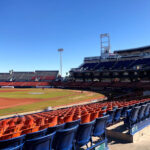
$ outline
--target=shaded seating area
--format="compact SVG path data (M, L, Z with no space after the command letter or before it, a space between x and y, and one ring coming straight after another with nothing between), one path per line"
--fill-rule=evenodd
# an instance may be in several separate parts
M138 103L137 107L136 105L132 107L133 108L127 110L127 116L124 120L124 125L125 123L126 128L128 128L130 132L130 134L134 134L142 129L147 126L150 125L150 104L149 102L146 102L142 103Z

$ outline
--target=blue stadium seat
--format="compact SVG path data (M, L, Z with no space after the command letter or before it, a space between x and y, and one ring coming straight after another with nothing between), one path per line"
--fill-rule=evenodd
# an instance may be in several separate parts
M75 127L75 126L80 124L81 119L76 120L71 122L67 122L65 125L65 128L70 128Z
M144 118L148 118L150 115L150 103L147 103L147 106L144 113Z
M26 134L26 140L32 139L44 136L45 134L46 136L47 129L45 129L35 132Z
M140 108L140 106L136 106L138 107L135 107L132 109L127 110L127 116L124 121L125 125L130 128L132 127L132 124L133 126L136 122L137 124L138 119L138 115Z
M17 146L22 145L20 144L24 143L25 137L25 135L21 135L21 136L13 138L6 140L4 140L0 141L0 150L7 149L11 149L16 147Z
M147 105L145 104L146 105L142 105L139 111L138 116L138 120L141 121L144 119L144 113Z
M29 140L26 140L24 147L24 150L51 150L52 148L52 144L53 138L56 132L55 132L51 134L48 134L48 135L33 139Z
M112 69L116 70L117 69L123 69L128 67L129 65L129 64L133 62L133 60L126 60L122 61L118 61L113 65Z
M140 104L142 103L137 103L133 105L136 107L142 105Z
M125 118L127 115L127 111L129 107L128 106L124 106L126 107L123 107L121 114L122 115L120 116Z
M49 134L54 132L65 128L65 123L63 124L58 125L51 127L50 126L47 130L47 134Z
M105 133L106 123L109 116L110 115L105 115L105 116L97 118L96 117L96 122L95 122L92 134L92 136L99 137L102 139L105 139L106 138Z
M136 104L132 104L134 105L130 105L128 109L134 109L132 108L137 107ZM139 104L138 105L139 107Z
M10 149L9 150L22 150L23 149L24 143ZM7 150L8 150L8 149Z
M107 116L108 114L109 116L107 120L107 124L108 126L112 124L113 123L114 113L115 115L115 110L111 110L107 112Z
M123 108L120 108L116 109L114 116L114 122L118 122L120 120L121 114Z
M92 145L92 141L91 137L93 129L93 128L95 121L94 119L93 121L88 123L80 124L77 131L76 140L76 146L77 150L80 148L78 147L81 147L85 145L88 147L88 142L91 142Z
M79 69L86 70L93 70L98 63L84 63L82 66L81 65Z
M64 129L57 131L55 136L54 139L53 146L54 150L72 150L74 148L75 150L75 141L74 143L75 139L74 141L75 135L75 133L78 127L78 125L72 128Z

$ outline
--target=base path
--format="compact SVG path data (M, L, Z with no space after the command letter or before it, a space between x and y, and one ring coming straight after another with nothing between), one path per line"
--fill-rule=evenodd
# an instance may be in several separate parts
M42 100L40 99L33 99L29 98L27 99L23 98L19 99L11 98L0 98L0 109L10 108L21 105L29 104L37 102L40 102Z

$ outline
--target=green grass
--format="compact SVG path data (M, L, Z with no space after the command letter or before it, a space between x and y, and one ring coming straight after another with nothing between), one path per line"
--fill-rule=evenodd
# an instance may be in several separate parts
M57 90L59 91L55 90L56 91L48 89L43 90L39 89L35 90L37 89L33 89L33 90L22 91L22 90L14 92L0 92L0 98L19 98L17 99L24 98L36 98L41 99L52 98L62 96L70 95L72 93L71 91ZM31 94L33 93L43 93L41 94Z
M40 89L32 89L34 90L25 91L13 92L0 93L0 97L11 98L41 98L42 100L42 101L30 104L22 105L9 108L5 109L0 109L0 116L5 115L13 114L18 113L26 112L30 111L34 111L43 109L49 106L53 106L51 107L65 105L69 104L76 103L89 99L93 99L101 96L103 95L96 93L91 94L93 95L87 95L87 93L77 93L77 94L72 96L72 94L76 94L74 93L76 92L68 90L50 89L45 89L44 91ZM26 94L31 92L42 92L46 93L42 95L28 95ZM64 96L66 97L61 97L56 100L50 99L52 100L43 100L46 98L55 98L60 96Z

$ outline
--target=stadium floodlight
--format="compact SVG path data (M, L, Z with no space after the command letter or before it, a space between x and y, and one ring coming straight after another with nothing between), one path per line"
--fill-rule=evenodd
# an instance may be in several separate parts
M59 48L58 51L60 54L60 74L62 78L62 52L65 50L63 48Z
M109 56L110 52L110 38L109 33L103 33L105 34L100 34L100 39L101 45L100 43L101 47L101 57L105 58Z

